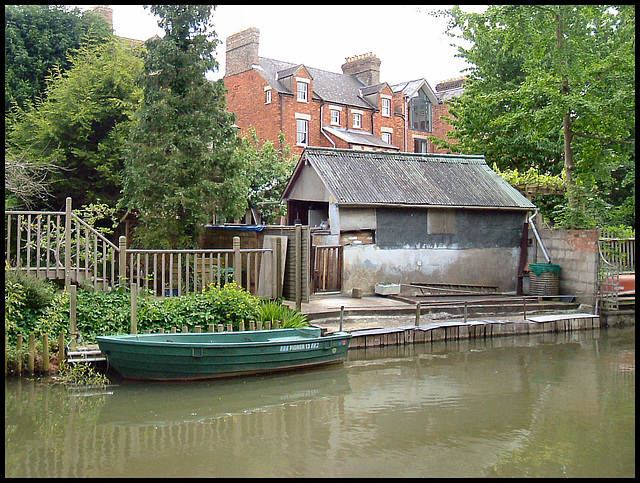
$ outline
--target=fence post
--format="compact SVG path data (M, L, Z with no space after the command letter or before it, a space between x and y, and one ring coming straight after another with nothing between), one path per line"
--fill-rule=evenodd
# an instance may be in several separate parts
M65 359L65 344L64 340L65 338L64 333L65 335L64 331L60 331L58 338L58 364L60 365Z
M275 276L275 293L274 298L277 299L282 295L282 279L281 275L282 265L282 240L279 238L276 239L275 258L275 268L274 272Z
M49 357L49 341L48 334L46 333L44 334L43 335L43 368L43 372L48 373L49 371L49 366L50 362Z
M234 263L233 261L234 268L234 280L238 285L238 286L242 288L242 261L240 249L240 237L234 235L233 240Z
M302 288L302 237L301 233L302 225L298 223L295 226L295 251L296 255L295 278L295 297L296 309L299 313L301 310Z
M28 370L31 375L33 375L35 366L35 333L30 333L28 337Z
M74 285L70 285L69 289L70 297L70 351L76 351L77 331L77 287Z
M130 283L131 297L131 327L130 334L137 334L137 307L138 283Z
M71 240L72 210L72 201L71 197L66 197L65 214L65 263L65 288L69 289L70 285L71 273Z
M120 284L124 284L126 280L126 236L119 236L119 269L118 280Z
M16 350L18 358L17 363L17 371L18 375L22 375L23 353L22 355L23 343L23 337L22 333L17 335Z

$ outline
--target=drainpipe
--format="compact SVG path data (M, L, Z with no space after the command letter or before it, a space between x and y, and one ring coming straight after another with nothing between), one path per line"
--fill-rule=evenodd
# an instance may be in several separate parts
M405 126L404 133L404 146L405 150L404 151L408 153L408 116L408 103L407 98L405 95L404 102L404 128Z
M371 133L374 137L375 135L374 120L375 110L376 109L374 109L371 114Z
M283 118L283 96L281 92L278 92L279 99L280 103L280 130L284 135ZM284 149L284 146L280 146L281 155L282 154Z
M547 261L547 263L551 263L551 260L547 251L542 241L538 231L535 224L534 225L533 219L537 214L538 213L538 209L536 209L532 216L528 219L528 221L532 228L537 241L540 246Z

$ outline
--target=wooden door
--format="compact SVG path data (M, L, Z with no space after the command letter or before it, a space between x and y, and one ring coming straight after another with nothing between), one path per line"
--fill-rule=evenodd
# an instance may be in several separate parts
M341 245L329 245L325 246L316 246L312 247L313 293L328 292L341 292L341 286L342 262L343 250Z

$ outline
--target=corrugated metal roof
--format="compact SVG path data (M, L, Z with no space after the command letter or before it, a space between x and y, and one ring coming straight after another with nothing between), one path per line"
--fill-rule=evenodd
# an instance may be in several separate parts
M436 154L421 154L361 151L327 148L317 148L309 147L301 154L300 163L309 162L339 205L402 205L489 208L535 209L534 205L516 189L489 168L483 156ZM284 195L286 197L290 187L290 183Z

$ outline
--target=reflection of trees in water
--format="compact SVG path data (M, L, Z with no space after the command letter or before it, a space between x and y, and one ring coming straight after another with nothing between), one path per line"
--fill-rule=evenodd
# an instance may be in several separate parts
M26 380L15 386L12 380L5 396L5 476L51 477L146 476L306 476L321 468L335 473L390 471L424 475L425 471L445 471L456 455L464 455L456 470L472 476L583 476L615 475L616 466L624 477L635 460L634 432L635 422L635 373L626 368L635 357L634 336L619 341L603 331L566 335L486 339L387 348L351 354L344 368L270 377L219 381L202 384L126 384L106 389L113 394L73 396L66 389ZM330 460L342 463L329 469Z

